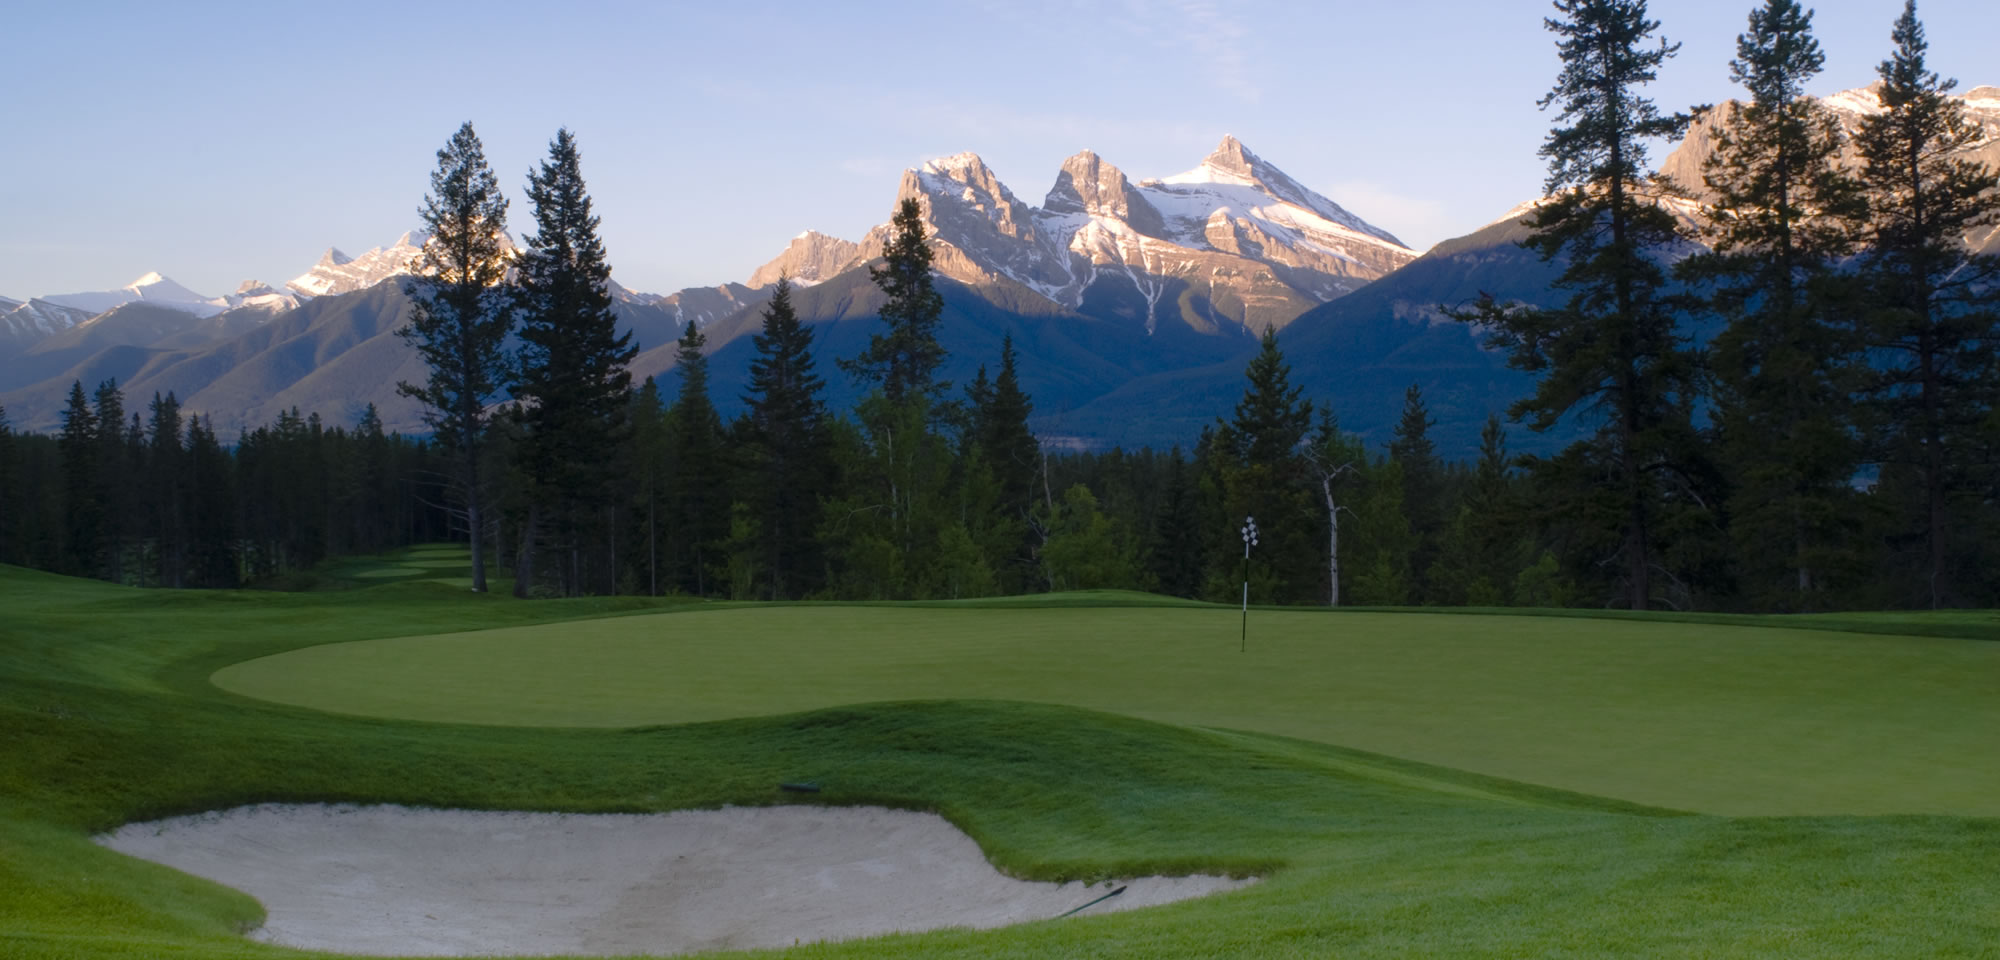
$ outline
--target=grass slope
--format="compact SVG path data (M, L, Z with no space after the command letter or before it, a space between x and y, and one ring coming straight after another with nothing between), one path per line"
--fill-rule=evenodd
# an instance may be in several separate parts
M1015 603L988 607L783 606L716 609L322 645L227 666L213 680L231 692L334 712L439 722L615 727L749 717L862 702L928 697L1018 700L1070 705L1178 724L1248 730L1302 738L1664 807L1734 815L1892 813L2000 815L1999 700L2000 643L1636 620L1392 613L1255 611L1248 653L1238 653L1239 612L1215 607L1038 607Z
M636 601L518 604L422 582L310 595L140 592L0 567L0 955L26 958L305 957L238 938L260 913L247 897L94 847L87 835L125 821L265 800L380 802L511 809L630 811L780 802L779 780L819 779L822 801L936 809L970 832L1003 870L1048 879L1159 870L1256 872L1269 878L1248 891L1141 912L1040 923L994 932L950 931L799 949L808 957L1526 957L1980 957L2000 940L1994 877L2000 862L2000 820L1943 817L1734 819L1673 814L1296 739L1174 726L1072 707L988 701L876 703L684 725L619 730L474 726L338 716L223 694L204 682L216 666L289 647L480 626L503 626L658 609Z

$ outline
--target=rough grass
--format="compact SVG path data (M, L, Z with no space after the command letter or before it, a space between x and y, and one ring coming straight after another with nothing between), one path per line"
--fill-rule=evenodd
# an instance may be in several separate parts
M1179 726L1065 706L974 700L854 704L778 715L625 730L508 728L338 716L224 694L204 681L218 666L261 654L340 641L653 611L658 604L630 600L521 604L421 582L309 595L142 592L0 568L0 929L0 956L29 958L304 957L237 937L259 914L247 897L94 847L86 837L121 822L266 800L385 802L506 809L633 811L792 801L776 783L809 778L825 785L821 803L877 803L940 811L970 833L1004 870L1047 879L1157 871L1259 872L1268 880L1246 891L1151 910L981 932L951 931L798 949L809 957L1603 957L1981 957L2000 939L1994 876L2000 864L2000 820L1944 817L1727 818L1670 813L1298 739Z

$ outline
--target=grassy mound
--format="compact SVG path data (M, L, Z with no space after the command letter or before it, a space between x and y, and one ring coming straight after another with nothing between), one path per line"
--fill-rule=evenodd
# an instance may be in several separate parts
M213 678L225 691L333 712L415 720L509 725L618 727L762 716L794 710L919 697L1020 700L1073 705L1176 724L1251 730L1341 745L1653 805L1723 814L2000 813L2000 764L1989 763L2000 713L1989 679L2000 675L2000 643L1625 619L1257 610L1248 652L1239 654L1239 614L1231 609L1138 605L1127 595L1114 606L1039 605L682 607L685 612L321 645L227 666Z
M205 681L221 665L333 642L561 622L582 630L609 615L658 612L660 604L628 600L521 604L421 582L309 595L142 592L0 568L0 670L0 956L27 957L307 957L236 937L259 913L244 896L94 847L87 835L125 821L261 801L385 802L494 809L629 811L798 801L775 788L783 780L820 781L819 803L872 803L939 811L970 833L1005 871L1048 880L1139 872L1256 872L1269 878L1249 891L1152 910L979 933L953 931L802 949L810 957L1175 956L1511 957L1528 956L1894 957L1982 956L2000 936L1991 889L2000 822L1969 817L1726 818L1682 815L1271 734L1203 729L1060 705L977 700L877 702L682 725L619 729L476 726L340 716L222 693Z

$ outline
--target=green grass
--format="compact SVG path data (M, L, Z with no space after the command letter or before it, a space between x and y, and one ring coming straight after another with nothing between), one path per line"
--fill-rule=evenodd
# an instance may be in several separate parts
M1030 606L1016 603L997 607L784 606L718 609L314 646L228 666L213 677L225 691L333 712L441 722L616 727L748 717L871 701L928 698L1000 699L1070 705L1176 724L1255 731L1330 743L1657 806L1724 814L1918 813L2000 815L2000 696L2000 643L1633 620L1391 613L1255 612L1248 652L1239 653L1239 612L1216 608Z
M1069 706L981 698L792 706L761 716L629 729L480 726L337 715L223 693L205 679L229 663L332 643L488 627L568 638L617 626L767 620L784 608L645 616L674 606L628 599L523 604L420 581L307 595L143 592L0 568L0 957L32 958L309 957L239 939L258 909L240 894L98 849L86 837L121 822L258 801L388 802L501 809L632 811L783 802L777 782L810 778L826 786L819 803L875 803L939 811L969 832L1003 870L1048 879L1159 871L1258 873L1267 879L1246 891L1151 910L981 932L950 931L799 949L809 957L1772 957L1991 957L2000 938L2000 820L1975 817L1725 817L1678 814L1295 737L1203 728ZM1053 617L1202 616L1204 612L1014 604L962 608L798 607L801 616L875 618L878 633L901 635L931 617L980 624ZM991 646L992 674L1026 670L1019 651ZM748 703L753 693L718 682L717 702ZM1250 664L1225 636L1214 662ZM849 673L865 672L869 648L854 650ZM756 644L739 644L738 660L767 656ZM1821 632L1821 642L1886 642ZM1550 699L1577 695L1583 684L1544 691ZM1228 674L1217 683L1248 683L1255 674Z

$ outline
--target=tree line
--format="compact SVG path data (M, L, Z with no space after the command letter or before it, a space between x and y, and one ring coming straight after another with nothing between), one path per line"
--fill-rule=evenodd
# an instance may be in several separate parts
M1533 214L1531 246L1561 267L1559 306L1535 307L1484 299L1458 316L1484 326L1515 367L1539 374L1535 392L1509 411L1539 430L1569 416L1595 423L1594 433L1557 456L1526 461L1534 480L1551 492L1572 546L1563 556L1600 564L1631 608L1733 595L1752 608L1799 611L1862 602L1935 606L1995 603L2000 487L2000 368L2000 257L1974 255L1967 241L2000 220L2000 175L1961 153L1983 136L1926 61L1925 33L1910 0L1891 30L1892 54L1878 66L1880 107L1850 137L1824 104L1801 95L1825 59L1797 0L1768 0L1752 11L1729 70L1748 95L1740 106L1707 117L1716 132L1699 232L1675 213L1676 189L1646 171L1646 140L1681 135L1694 116L1663 114L1640 90L1678 48L1657 36L1643 0L1557 0L1556 32L1564 69L1542 105L1560 114L1541 151L1549 160L1548 200ZM1697 319L1722 326L1707 344L1690 333Z
M1456 312L1537 382L1505 415L1534 432L1582 423L1584 437L1553 456L1511 456L1501 412L1491 415L1472 463L1440 458L1422 391L1412 384L1391 442L1373 450L1292 382L1277 335L1266 330L1239 403L1181 450L1050 451L1033 436L1011 339L969 385L939 381L941 307L918 201L904 201L871 278L886 296L881 331L838 371L872 387L851 413L831 411L786 279L765 306L741 418L724 422L710 396L703 331L690 323L677 345L678 387L672 396L624 371L635 350L612 319L606 260L572 135L561 130L527 184L536 228L517 252L504 243L506 204L469 123L442 149L421 214L432 236L406 285L414 316L403 332L432 374L400 389L426 407L430 442L381 435L379 418L347 433L292 414L224 449L197 419L180 425L173 398L154 399L152 423L125 422L114 384L90 400L76 384L61 438L0 435L1 497L0 560L157 585L223 584L297 569L322 557L457 535L472 543L475 590L493 567L512 576L516 594L671 593L750 599L971 597L1036 591L1125 588L1220 600L1302 604L1604 606L1777 611L2000 604L2000 262L1972 254L1964 240L2000 215L1995 173L1955 157L1977 135L1925 58L1913 2L1896 22L1879 89L1883 107L1850 136L1803 88L1824 59L1796 0L1768 0L1752 11L1729 70L1748 98L1706 116L1716 135L1703 211L1646 168L1646 141L1681 136L1694 115L1664 115L1640 90L1674 53L1640 0L1556 0L1559 80L1543 104L1559 117L1543 148L1551 173L1527 244L1562 269L1554 307L1481 300ZM1261 536L1246 558L1242 526L1253 516Z
M115 382L106 381L89 394L73 383L58 435L14 434L0 409L0 562L142 586L227 588L246 584L291 585L327 557L374 553L402 545L448 539L456 535L445 499L445 464L434 444L388 432L371 404L355 428L326 427L317 415L282 414L275 422L243 433L225 447L202 416L184 416L174 395L154 396L144 412L130 411Z

